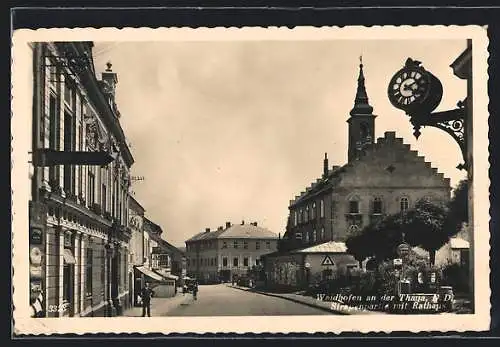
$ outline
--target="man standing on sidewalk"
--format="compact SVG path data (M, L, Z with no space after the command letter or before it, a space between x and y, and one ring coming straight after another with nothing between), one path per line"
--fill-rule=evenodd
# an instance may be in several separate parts
M142 304L142 317L145 317L147 311L148 318L149 317L151 317L150 309L151 303L151 299L154 295L154 291L149 287L149 283L147 282L146 281L145 286L142 290L141 294Z

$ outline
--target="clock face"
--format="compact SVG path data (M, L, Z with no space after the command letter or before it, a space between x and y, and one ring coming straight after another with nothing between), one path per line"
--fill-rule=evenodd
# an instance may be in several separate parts
M408 69L406 68L399 71L392 79L389 86L389 96L392 103L396 106L402 108L407 108L413 104L422 102L427 96L429 89L429 80L427 75L425 72L414 69Z

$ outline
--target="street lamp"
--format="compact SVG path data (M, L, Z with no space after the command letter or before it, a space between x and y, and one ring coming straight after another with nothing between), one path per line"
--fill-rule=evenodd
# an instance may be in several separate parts
M414 136L418 139L421 134L420 127L430 126L443 130L453 137L460 147L462 154L463 162L456 167L460 170L467 170L469 164L467 159L465 135L466 103L463 101L459 101L455 109L439 112L432 112L439 104L441 100L443 92L443 88L441 83L438 78L424 68L421 62L408 57L403 68L396 72L390 81L388 88L388 96L390 101L393 106L406 112L414 128Z

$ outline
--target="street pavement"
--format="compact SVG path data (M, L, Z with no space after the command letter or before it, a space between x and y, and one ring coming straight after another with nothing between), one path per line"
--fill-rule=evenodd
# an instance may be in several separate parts
M273 297L233 288L224 284L216 285L200 285L197 300L194 300L191 294L179 294L176 298L164 299L158 298L152 301L152 316L234 316L257 315L325 315L332 314L327 311L308 306L281 298ZM139 314L136 314L140 316L141 312L139 308Z

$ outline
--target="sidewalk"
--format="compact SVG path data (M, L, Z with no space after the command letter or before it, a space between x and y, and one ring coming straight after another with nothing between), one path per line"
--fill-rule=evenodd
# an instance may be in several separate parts
M268 292L251 288L237 286L233 286L228 283L228 287L260 294L284 299L297 303L316 308L327 311L332 313L344 315L374 314L378 315L386 313L382 312L376 312L363 310L359 310L353 307L345 305L339 302L325 301L318 300L315 298L298 294L292 293L276 293Z
M170 311L178 307L183 304L189 304L193 299L191 294L183 294L178 292L176 296L168 298L152 298L151 303L151 317L163 316ZM142 317L142 307L132 307L123 312L123 316L134 317Z

